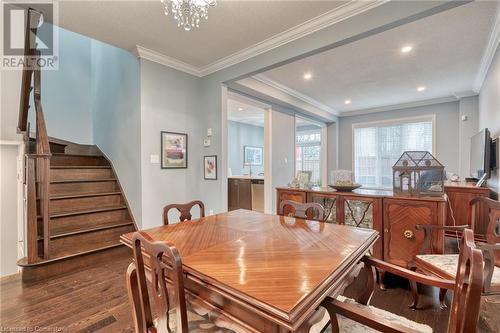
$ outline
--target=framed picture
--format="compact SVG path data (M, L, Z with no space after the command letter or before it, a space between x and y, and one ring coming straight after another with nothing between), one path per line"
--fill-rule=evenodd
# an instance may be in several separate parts
M263 164L263 148L261 147L248 146L244 146L244 151L243 155L244 159L244 166L259 166Z
M187 134L161 131L161 169L170 169L187 168L188 139Z
M209 180L217 180L217 156L215 155L211 155L209 156L204 156L204 179Z

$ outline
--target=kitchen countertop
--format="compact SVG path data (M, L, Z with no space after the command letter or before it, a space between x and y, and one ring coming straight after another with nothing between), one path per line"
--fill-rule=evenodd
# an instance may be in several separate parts
M242 179L259 180L264 180L264 176L260 176L254 175L251 176L247 175L231 175L233 176L228 176L228 179Z

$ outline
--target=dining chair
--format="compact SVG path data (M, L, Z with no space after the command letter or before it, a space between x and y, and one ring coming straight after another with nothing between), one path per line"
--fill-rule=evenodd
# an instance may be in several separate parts
M184 287L182 261L178 249L164 242L153 241L147 233L137 232L132 235L133 261L128 267L126 275L128 294L136 333L187 333L192 330L200 333L216 331L222 333L234 333L230 330L219 327L193 312L187 305ZM158 317L154 319L151 303L151 297L155 307ZM151 294L148 290L148 280L150 282ZM167 285L167 275L172 283Z
M279 211L280 215L312 220L317 220L323 222L325 222L327 218L324 207L317 203L300 203L295 201L289 200L285 200L280 203Z
M476 242L477 247L482 251L484 261L483 286L483 295L500 294L500 202L484 197L478 197L471 200L469 204L469 215L472 229L474 228L476 213L476 209L484 207L487 208L489 220L486 233L486 243L482 242ZM456 277L459 254L455 253L449 254L426 254L430 248L436 231L452 231L461 232L469 226L449 226L427 225L417 225L415 228L424 230L425 237L424 242L419 255L416 256L412 265L417 271L439 278L454 280ZM445 300L446 290L440 290L439 297L441 304L441 308L446 308ZM416 308L418 301L418 293L416 293L416 286L412 286L414 295L413 306Z
M180 214L179 219L182 223L182 221L191 220L192 216L191 211L194 206L199 206L200 212L200 217L205 217L205 208L203 202L198 200L197 200L182 204L172 204L166 205L163 209L163 221L164 225L169 225L168 214L171 209L177 209Z
M447 331L449 333L462 333L475 332L478 323L483 277L483 259L482 252L474 245L474 235L471 229L465 229L462 240L457 272L457 277L455 281L441 279L426 275L379 260L368 256L363 259L368 278L367 288L363 292L357 301L340 296L336 298L328 297L322 302L322 306L326 308L329 314L333 333L344 332L372 332L376 331L385 332L426 332L433 332L430 326L411 321L402 316L368 305L374 291L376 280L375 276L376 270L382 270L408 279L417 282L442 288L454 290Z

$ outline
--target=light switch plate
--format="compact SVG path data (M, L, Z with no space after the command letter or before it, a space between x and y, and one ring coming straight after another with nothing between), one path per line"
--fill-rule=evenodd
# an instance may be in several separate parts
M160 158L158 154L151 154L150 157L150 163L153 164L159 164L160 162Z
M207 136L210 137L214 134L213 133L212 128L208 128L207 131Z

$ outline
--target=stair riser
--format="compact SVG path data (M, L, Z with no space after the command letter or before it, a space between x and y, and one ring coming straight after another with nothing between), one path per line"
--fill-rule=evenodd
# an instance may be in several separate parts
M50 176L51 181L70 180L88 180L103 179L114 178L113 170L109 169L51 169Z
M22 272L22 276L23 282L28 282L30 283L44 280L49 278L56 277L64 273L73 272L84 269L90 266L94 266L98 263L104 263L109 262L110 258L125 256L131 256L131 250L125 246L121 246L110 249L104 250L98 252L86 254L64 260L56 261L37 266L31 266L23 267Z
M51 200L49 204L49 210L50 214L54 214L68 212L93 209L96 208L124 205L124 201L121 195L108 195L110 196L87 197L81 198L61 199L55 200Z
M119 244L120 236L123 234L134 231L133 226L124 226L115 228L85 233L58 238L51 239L50 244L50 257L54 258L74 254L91 250L97 248ZM40 241L38 246L42 246L42 241Z
M53 155L50 161L51 165L56 166L98 166L109 165L108 161L104 157L96 156L82 156L60 155Z
M50 184L49 190L51 195L79 194L92 193L102 193L120 191L118 184L114 181L108 181L106 182L94 182L72 183L60 183Z
M67 233L98 227L116 221L122 221L131 220L127 209L120 210L110 211L105 212L77 215L57 218L50 219L51 235Z

